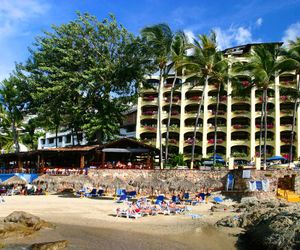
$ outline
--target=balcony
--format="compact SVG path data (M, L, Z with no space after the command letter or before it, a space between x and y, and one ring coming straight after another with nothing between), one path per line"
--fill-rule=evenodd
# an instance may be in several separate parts
M146 111L142 112L142 118L141 116L142 120L144 118L156 118L157 114L157 111L147 110L149 111Z
M155 147L156 145L156 139L154 138L151 139L145 138L141 140L143 143L150 145Z
M149 126L145 125L141 127L142 132L151 132L156 133L157 129L156 126Z
M148 105L158 105L158 99L156 97L152 96L146 96L142 98L142 102Z
M233 97L232 100L232 104L239 103L250 103L250 97L241 97L235 96L237 97Z
M245 130L245 131L249 130L250 126L250 125L236 124L234 125L232 125L232 129L235 130Z
M223 139L217 139L216 142L217 145L222 145L226 144L226 141ZM213 145L215 141L214 139L211 139L207 140L207 141L209 145Z
M226 125L227 124L219 124L217 127L217 131L220 132L225 132L225 133L227 132ZM215 130L215 126L211 124L208 124L208 131L213 131Z
M217 97L215 96L209 96L208 99L208 104L218 103L217 102ZM221 103L226 104L227 102L227 96L220 96L219 99L219 103Z
M193 141L195 141L191 138L189 138L185 140L184 143L184 147L193 145ZM202 141L198 139L196 139L195 144L195 145L202 146Z
M271 129L269 130L274 129L274 124L267 124L267 129ZM255 125L256 129L260 129L261 125L259 124L257 124ZM263 130L265 126L262 126L262 128Z
M172 101L173 104L180 104L180 103L181 100L179 96L173 96ZM170 96L164 98L164 103L169 104L171 99Z
M283 103L290 102L294 102L294 100L291 96L283 95L281 96L280 97L280 102Z
M222 117L226 118L226 114L227 115L225 111L221 110L220 109L217 113L217 117ZM208 118L214 117L216 113L216 111L212 110L208 110Z

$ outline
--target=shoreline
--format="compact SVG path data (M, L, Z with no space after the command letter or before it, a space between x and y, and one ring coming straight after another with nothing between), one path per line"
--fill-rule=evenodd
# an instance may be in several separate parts
M213 226L214 222L223 217L230 214L230 212L211 213L209 210L211 204L203 204L193 207L191 212L203 215L201 219L193 219L185 215L161 215L144 217L136 220L123 218L117 218L111 215L115 208L122 205L112 202L114 201L73 198L66 198L55 195L47 196L19 196L7 197L5 203L1 205L0 217L4 217L13 211L18 210L28 212L56 225L56 229L44 229L29 237L21 239L6 240L5 244L15 243L28 245L33 243L50 241L65 240L69 241L69 249L217 249L236 249L237 237L230 234L237 234L238 230L218 229ZM19 249L17 248L5 248L8 249Z

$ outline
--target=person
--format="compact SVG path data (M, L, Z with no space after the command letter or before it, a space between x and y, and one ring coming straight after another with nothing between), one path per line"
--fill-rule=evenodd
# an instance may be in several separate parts
M200 193L198 195L200 202L204 202L205 200L206 195L204 187L203 189L201 189Z

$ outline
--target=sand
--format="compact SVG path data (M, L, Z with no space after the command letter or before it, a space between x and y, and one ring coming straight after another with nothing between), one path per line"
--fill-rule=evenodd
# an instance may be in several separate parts
M175 215L167 216L161 215L144 217L136 220L132 219L120 218L115 217L115 208L125 205L117 204L111 200L105 200L85 198L78 198L54 195L48 195L46 196L17 196L5 197L5 203L0 203L0 217L4 217L14 211L19 210L31 213L38 216L47 221L54 223L57 227L54 229L45 229L25 239L11 239L4 242L9 246L14 246L6 249L23 249L23 246L38 242L62 240L68 240L70 243L69 249L212 249L216 250L221 249L236 249L235 245L237 238L231 234L239 233L235 230L218 230L212 226L218 219L230 214L230 212L212 213L208 210L213 204L202 204L192 207L191 213L203 215L200 219L193 219L186 215Z

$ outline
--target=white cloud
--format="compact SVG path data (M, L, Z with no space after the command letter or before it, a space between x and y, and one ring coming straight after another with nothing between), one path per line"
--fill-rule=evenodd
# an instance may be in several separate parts
M290 42L288 41L294 40L298 37L300 36L300 21L299 21L296 23L292 24L285 30L284 35L282 39L285 43Z
M184 32L188 40L188 42L193 43L195 38L196 38L196 37L192 30L184 30ZM193 49L188 49L187 52L188 55L191 55L193 53Z
M47 12L50 6L45 1L33 0L1 0L0 11L0 26L1 38L7 37L11 35L19 33L21 28L24 23L32 18L37 17Z
M257 19L255 23L257 27L260 27L262 25L263 21L263 19L261 17Z
M44 13L48 10L49 6L49 5L42 1L34 0L1 0L0 11L0 17L3 18L7 18L11 20L24 20L35 15L40 15Z
M248 43L252 43L260 40L255 40L252 38L252 34L250 28L248 28L240 26L241 27L231 27L227 29L222 29L219 27L217 27L213 29L216 33L217 37L217 41L219 49L223 49L231 47L236 45L240 45Z
M196 37L192 30L184 30L184 32L187 37L189 41L189 42L193 42Z

